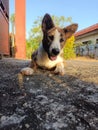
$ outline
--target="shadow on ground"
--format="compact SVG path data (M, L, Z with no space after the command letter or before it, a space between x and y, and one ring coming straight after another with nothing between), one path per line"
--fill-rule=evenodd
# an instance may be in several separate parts
M42 70L40 70L32 76L27 76L23 77L23 82L22 87L19 83L19 76L18 74L21 68L27 66L29 61L22 61L11 59L2 59L4 60L0 60L0 130L98 130L98 86L97 82L94 82L95 80L90 80L90 74L94 73L96 79L98 75L98 64L94 63L95 68L97 68L97 70L94 70L93 66L90 62L89 66L87 61L84 64L88 64L83 69L83 63L83 62L77 61L67 61L68 67L66 67L66 73L64 76L54 75L50 74L50 72L46 72ZM89 75L84 72L82 71L87 71L87 67L89 70ZM83 75L84 73L84 77L83 79Z

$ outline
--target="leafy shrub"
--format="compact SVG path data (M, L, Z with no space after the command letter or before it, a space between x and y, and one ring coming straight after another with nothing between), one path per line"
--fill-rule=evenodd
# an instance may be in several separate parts
M74 58L76 57L75 50L75 42L74 44L75 39L73 35L72 37L67 40L65 44L64 49L63 48L64 55L63 55L65 59L69 59Z
M40 43L36 42L33 40L29 41L31 40L27 40L26 45L26 57L29 59L31 59L31 56L34 51L38 48L39 44Z

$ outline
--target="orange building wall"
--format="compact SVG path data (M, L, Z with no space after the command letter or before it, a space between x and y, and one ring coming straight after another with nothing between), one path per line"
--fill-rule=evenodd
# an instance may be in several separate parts
M25 27L25 20L26 22L25 17L25 0L15 0L15 30L16 28L15 39L16 51L15 58L24 59L26 58L26 45L25 30L26 32Z
M8 17L9 13L8 15L9 11L8 5L9 6L8 2L9 4L8 0L5 2L1 0L0 3L0 54L9 55L10 54L9 47L9 22L7 16L6 18L6 13ZM2 2L4 9L1 8L1 2Z

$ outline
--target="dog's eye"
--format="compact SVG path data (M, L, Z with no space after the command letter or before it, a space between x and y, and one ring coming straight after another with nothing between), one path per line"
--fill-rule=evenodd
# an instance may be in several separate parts
M60 42L63 42L65 40L62 38L61 37Z
M48 36L51 41L53 41L54 37L53 35L49 36Z

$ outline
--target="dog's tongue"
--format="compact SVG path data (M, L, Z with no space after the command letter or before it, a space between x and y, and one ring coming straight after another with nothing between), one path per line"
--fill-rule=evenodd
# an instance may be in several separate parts
M55 56L51 56L50 58L52 61L57 59L57 57Z

